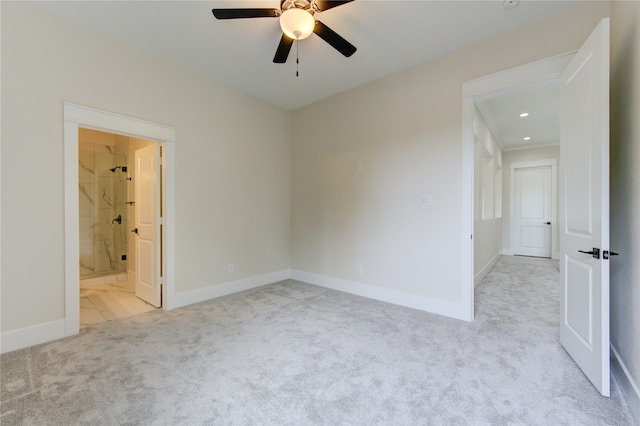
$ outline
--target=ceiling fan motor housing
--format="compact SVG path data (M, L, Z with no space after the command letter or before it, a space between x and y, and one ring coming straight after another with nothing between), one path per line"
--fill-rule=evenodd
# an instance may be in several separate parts
M319 10L318 9L313 0L309 1L310 0L281 0L281 11L283 12L292 8L301 9L306 11L312 15Z

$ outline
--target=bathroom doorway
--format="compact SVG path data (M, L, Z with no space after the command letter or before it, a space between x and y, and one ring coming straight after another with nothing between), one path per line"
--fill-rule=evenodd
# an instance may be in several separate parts
M127 183L134 182L132 162L134 155L128 152L135 152L133 140L141 140L142 145L149 144L155 147L158 153L162 152L162 158L158 157L158 166L161 170L158 174L158 211L162 212L162 220L158 221L157 240L163 242L155 252L157 263L148 262L144 264L157 266L155 277L158 291L158 305L167 310L174 307L175 249L175 232L173 219L175 215L175 174L173 164L175 153L175 128L139 119L75 104L64 102L64 152L65 176L65 337L77 334L80 329L80 211L79 203L80 197L79 166L80 128L129 138L129 145L126 161L126 175L122 169L125 163L114 163L103 171L105 175L115 177L119 172ZM131 230L137 226L132 217L129 205L126 212L109 211L110 216L108 224L113 226L126 224L122 246L125 247L127 281L131 281L130 272L135 272L132 260L136 254L132 251ZM90 278L100 280L110 280L117 268L112 271L96 270L106 274ZM148 271L142 274L144 283L148 283ZM118 285L119 270L113 283L108 285ZM131 192L127 192L126 202L131 201ZM123 255L113 251L112 255ZM95 189L101 197L101 190ZM123 161L122 157L113 161ZM120 214L120 223L116 220ZM106 219L100 223L106 224ZM113 239L119 238L114 234ZM117 262L112 260L115 267Z
M140 193L135 176L137 169L134 163L136 153L143 149L157 150L158 143L108 132L78 128L79 252L80 296L80 328L151 311L161 304L159 299L152 304L145 301L148 297L140 294L136 286L140 274L136 267L137 249L135 229L137 230L136 212L141 206L158 197ZM145 190L155 192L148 185Z

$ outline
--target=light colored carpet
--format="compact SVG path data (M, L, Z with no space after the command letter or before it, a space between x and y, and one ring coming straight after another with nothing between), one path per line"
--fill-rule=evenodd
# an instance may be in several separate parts
M601 397L558 343L558 271L552 261L504 257L476 290L476 321L467 323L293 281L282 282L170 312L160 310L83 329L79 336L1 355L1 423L33 425L200 424L267 425L359 424L420 425L627 425L634 424L614 382L611 399Z

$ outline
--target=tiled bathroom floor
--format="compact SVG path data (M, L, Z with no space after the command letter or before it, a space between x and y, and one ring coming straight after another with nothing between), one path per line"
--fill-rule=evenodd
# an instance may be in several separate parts
M156 309L156 308L135 296L135 289L133 281L126 281L85 288L80 288L80 328L84 328L92 325L151 311Z

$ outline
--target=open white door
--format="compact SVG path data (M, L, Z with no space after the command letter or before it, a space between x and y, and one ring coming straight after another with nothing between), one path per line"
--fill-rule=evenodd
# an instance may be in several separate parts
M561 124L562 128L561 145L561 281L562 287L560 333L560 341L567 351L604 397L610 395L609 357L609 114L609 18L601 21L563 73L562 80Z
M514 254L519 255L551 258L551 216L552 208L551 166L539 167L516 169L514 173L515 198L514 203L515 237Z
M135 229L136 277L135 290L136 296L157 307L161 306L161 264L160 257L162 252L159 248L160 240L160 176L159 172L160 156L160 149L159 144L154 143L135 151Z

